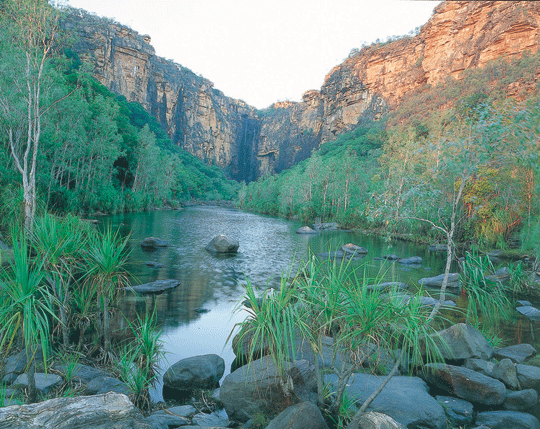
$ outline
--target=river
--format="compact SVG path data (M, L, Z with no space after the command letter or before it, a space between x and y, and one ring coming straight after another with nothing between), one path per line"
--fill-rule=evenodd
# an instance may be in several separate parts
M235 311L243 299L246 277L260 289L279 284L279 276L292 268L297 261L307 258L310 251L314 253L333 251L350 242L367 248L370 252L357 264L365 264L371 274L384 273L384 281L402 281L410 285L417 285L419 278L438 275L444 271L445 255L428 251L427 247L400 241L386 242L383 238L345 231L323 231L315 235L301 235L294 232L303 225L301 222L253 214L230 208L214 206L194 206L179 210L114 215L100 218L101 225L109 224L127 234L131 231L129 242L130 254L128 269L136 278L133 285L160 279L177 278L182 284L174 290L160 295L140 297L129 294L121 299L120 312L131 320L136 319L136 313L144 314L145 310L155 308L162 335L166 357L161 364L162 372L182 358L212 353L223 356L228 374L234 357L230 344L225 343L233 327L247 316L243 311ZM231 257L217 257L207 252L205 247L213 237L224 233L240 242L239 254ZM422 256L422 266L414 268L376 259L384 254L395 254L401 257ZM170 246L150 252L143 250L139 244L150 235L167 241ZM162 400L161 384L150 393L155 401ZM145 265L149 260L163 264L163 268L153 268Z

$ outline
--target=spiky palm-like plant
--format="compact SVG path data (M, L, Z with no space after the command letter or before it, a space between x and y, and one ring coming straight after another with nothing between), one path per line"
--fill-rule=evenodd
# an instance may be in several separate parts
M126 248L128 237L122 238L117 230L115 233L109 226L103 233L96 233L90 238L88 248L85 253L85 257L87 265L87 280L88 284L96 288L98 301L98 306L102 319L102 332L105 357L107 358L111 351L111 334L109 314L110 304L119 291L129 284L126 268L128 254Z
M44 364L46 363L50 340L50 325L55 317L53 309L54 297L44 283L44 276L43 263L38 261L34 262L28 259L28 244L23 235L15 230L11 232L13 239L13 261L8 269L1 269L0 274L0 350L10 348L19 335L25 351L28 370L29 396L29 402L35 402L37 398L35 382L35 357L40 344L43 351Z

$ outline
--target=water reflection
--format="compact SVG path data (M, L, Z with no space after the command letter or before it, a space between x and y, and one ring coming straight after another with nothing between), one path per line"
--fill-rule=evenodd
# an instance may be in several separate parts
M416 284L419 278L439 274L444 270L444 255L429 253L426 247L403 242L385 243L381 238L343 231L328 231L315 235L299 235L294 232L303 224L298 222L257 215L223 207L191 207L180 211L163 211L118 215L101 219L102 225L109 223L126 234L133 232L128 243L132 251L129 261L129 269L139 284L166 278L178 279L181 283L179 287L161 295L140 297L128 294L122 300L121 313L132 320L149 309L156 308L158 322L162 326L168 363L161 365L166 368L180 359L196 355L215 353L225 358L227 371L234 358L231 348L225 346L225 341L234 325L244 318L245 314L235 314L234 309L241 300L246 276L257 286L278 285L281 273L290 271L294 261L307 258L310 250L314 253L334 251L349 242L368 248L369 252L365 259L355 263L367 265L372 276L384 271L384 281L402 281L411 285ZM240 241L238 256L220 258L208 253L204 247L218 234L228 235ZM420 267L413 268L373 258L392 252L402 257L420 256L425 260ZM142 249L139 244L149 235L166 240L171 246L150 252ZM152 268L143 264L149 261L163 263L163 268ZM161 399L161 388L151 393L155 401ZM205 313L194 311L202 308L209 311Z

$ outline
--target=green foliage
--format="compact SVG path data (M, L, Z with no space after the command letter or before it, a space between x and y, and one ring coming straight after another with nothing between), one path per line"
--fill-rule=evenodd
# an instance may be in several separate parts
M471 323L485 332L489 332L493 333L498 327L500 322L509 320L511 312L511 303L506 294L506 287L498 280L493 275L495 271L491 262L487 256L483 257L479 256L477 251L474 248L471 252L467 252L465 259L461 276L462 286L468 297L466 315L467 313L467 323Z
M132 399L135 405L140 408L147 409L150 407L149 387L153 386L157 380L157 373L159 360L163 357L162 344L160 337L161 333L157 331L155 313L145 315L144 319L138 318L137 325L127 321L134 337L125 343L119 355L118 365L122 380L127 384L133 395Z

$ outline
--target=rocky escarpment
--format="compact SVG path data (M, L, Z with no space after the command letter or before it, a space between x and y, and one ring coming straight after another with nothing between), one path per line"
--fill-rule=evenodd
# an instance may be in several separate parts
M73 10L64 24L68 30L73 30L79 36L72 49L84 60L92 65L94 76L114 93L125 96L128 101L138 102L150 113L157 118L174 142L206 162L218 165L226 169L232 177L238 180L253 180L258 173L253 154L257 152L256 145L260 126L255 119L255 109L242 101L227 97L213 87L213 83L178 64L155 55L155 50L150 44L150 37L136 32L115 22L99 18L80 10Z
M357 52L329 72L321 89L307 91L299 103L283 102L259 112L242 101L229 98L214 88L212 83L177 64L156 56L148 38L118 24L93 17L81 11L72 14L66 25L80 34L74 50L93 65L96 78L114 92L123 95L129 100L141 103L147 111L157 117L174 142L205 161L225 168L233 178L246 181L287 168L308 157L313 149L356 127L363 118L378 118L385 109L394 108L410 94L428 85L434 85L448 77L459 78L463 70L483 66L489 61L500 57L513 58L526 51L537 52L540 31L540 2L477 1L442 2L435 10L433 15L416 36L408 36L390 43L370 45Z

